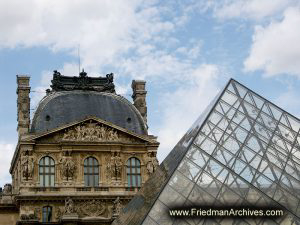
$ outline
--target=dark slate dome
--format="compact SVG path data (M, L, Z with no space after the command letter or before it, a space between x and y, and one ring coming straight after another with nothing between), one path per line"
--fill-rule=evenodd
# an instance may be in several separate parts
M138 111L126 98L112 93L80 90L75 90L71 91L53 91L42 99L34 115L31 127L31 132L39 133L59 127L66 124L82 120L89 116L94 116L139 134L145 135L147 132L146 125L142 117Z

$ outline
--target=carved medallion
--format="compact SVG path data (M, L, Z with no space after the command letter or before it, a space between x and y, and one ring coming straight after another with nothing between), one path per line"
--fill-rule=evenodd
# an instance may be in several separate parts
M97 200L93 200L85 202L79 204L77 208L77 210L81 216L84 216L95 217L103 215L105 212L106 208L105 204L101 201Z

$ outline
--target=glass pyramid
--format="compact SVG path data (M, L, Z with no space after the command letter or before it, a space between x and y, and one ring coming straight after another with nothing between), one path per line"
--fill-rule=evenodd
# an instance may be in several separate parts
M144 214L140 224L149 225L165 224L170 225L181 224L185 225L204 224L300 224L300 120L291 115L234 80L230 80L225 88L172 151L160 167L167 168L168 175L157 194ZM169 216L167 212L175 206L191 206L199 204L213 206L243 205L250 206L271 206L283 208L286 216L268 219L259 217L238 219L209 218L184 218L176 219Z

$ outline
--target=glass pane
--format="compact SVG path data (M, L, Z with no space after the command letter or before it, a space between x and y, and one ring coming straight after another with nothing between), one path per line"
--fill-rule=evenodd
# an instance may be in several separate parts
M40 186L44 186L44 182L43 175L40 175Z
M93 165L94 165L98 166L98 162L94 157L93 161L94 159Z
M131 187L131 182L130 175L128 175L127 178L128 186Z
M97 175L94 176L95 180L95 184L94 182L95 185L93 186L98 186L99 182L99 176Z
M85 186L89 186L88 179L88 175L86 175L84 176Z
M50 186L54 186L54 175L51 175L51 182Z
M45 165L49 165L49 157L45 157Z
M49 175L47 175L43 178L45 178L45 186L48 187L50 182L50 180Z
M136 161L136 166L140 166L140 162L137 158Z
M132 175L132 182L133 186L136 186L137 182L136 184L137 180L136 182L136 176Z

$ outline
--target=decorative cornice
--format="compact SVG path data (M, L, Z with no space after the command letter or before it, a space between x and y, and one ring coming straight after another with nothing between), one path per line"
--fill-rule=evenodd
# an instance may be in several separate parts
M73 76L75 77L65 76L61 75L61 73L55 70L54 72L52 82L51 80L52 86L51 84L52 91L62 91L83 90L105 92L115 93L115 91L113 81L113 73L107 74L106 77L88 77L86 72L83 70L79 75L79 77Z

